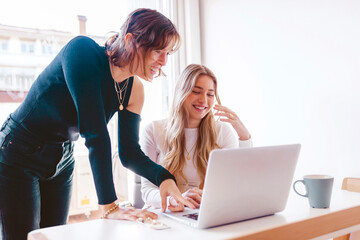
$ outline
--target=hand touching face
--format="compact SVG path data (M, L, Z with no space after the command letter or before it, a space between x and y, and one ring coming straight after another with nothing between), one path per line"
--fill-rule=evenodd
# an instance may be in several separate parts
M228 108L224 106L220 105L216 105L215 104L214 109L216 111L214 115L220 117L220 121L227 122L229 122L233 127L237 133L239 137L240 140L247 140L251 137L249 132L236 113Z

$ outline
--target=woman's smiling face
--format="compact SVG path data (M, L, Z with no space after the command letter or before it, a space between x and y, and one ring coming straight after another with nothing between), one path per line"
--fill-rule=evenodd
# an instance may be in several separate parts
M210 77L206 75L200 75L197 79L195 84L191 92L187 97L184 102L183 106L188 114L187 124L186 122L184 127L191 128L196 128L200 125L201 119L205 117L207 113L211 110L215 102L215 87L214 80Z
M173 48L173 44L171 43L170 45L163 49L153 50L152 50L148 53L144 60L142 60L143 56L144 55L140 55L140 59L137 60L141 62L140 63L139 66L137 70L136 75L145 80L150 81L151 81L160 74L161 68L166 65L168 57L172 52ZM145 67L142 65L145 64Z

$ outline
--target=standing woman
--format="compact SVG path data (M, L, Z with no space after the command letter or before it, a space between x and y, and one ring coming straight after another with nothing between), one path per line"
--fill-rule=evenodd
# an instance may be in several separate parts
M188 203L177 189L174 176L166 170L149 159L140 149L138 138L140 115L144 100L143 86L138 77L150 81L161 73L161 67L166 64L168 55L179 48L180 37L175 27L168 18L154 10L146 9L138 9L131 13L121 28L121 32L108 39L104 47L99 45L90 38L82 36L72 39L38 77L32 86L25 100L8 118L0 129L0 239L25 239L29 231L39 228L57 225L66 224L69 210L74 162L72 142L78 139L80 134L84 139L87 146L99 203L104 218L134 220L140 217L157 218L155 214L144 210L130 209L122 209L117 206L112 174L111 149L107 124L113 115L118 111L118 129L119 155L124 166L144 177L159 187L165 204L167 195L171 195L185 204Z
M176 178L179 188L183 193L184 197L197 207L200 205L208 160L210 152L214 149L221 148L252 147L252 141L249 132L241 121L237 114L225 106L219 105L214 106L215 102L220 103L217 87L217 79L210 69L202 65L195 64L191 64L184 69L176 84L172 105L168 119L155 121L145 127L143 136L141 139L141 146L144 152L155 162L162 165L172 173ZM142 184L141 186L142 196L146 206L157 208L161 207L161 189L142 177ZM183 204L171 196L169 198L169 209L172 211L182 211L184 208ZM214 115L220 117L220 121L216 121ZM216 111L215 115L212 111L213 107Z

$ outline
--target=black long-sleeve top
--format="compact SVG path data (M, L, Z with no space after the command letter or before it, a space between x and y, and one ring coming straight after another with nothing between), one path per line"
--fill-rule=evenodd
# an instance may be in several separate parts
M34 83L24 101L15 112L11 114L12 118L34 135L45 142L63 142L69 140L76 140L81 135L85 140L85 144L89 150L89 156L98 198L100 204L107 204L116 200L116 196L113 183L112 170L111 147L107 124L113 115L118 111L118 125L119 155L123 165L159 186L162 181L169 178L175 179L167 170L151 161L141 150L138 142L140 117L139 115L126 110L131 91L133 81L130 79L124 103L125 110L119 111L119 104L114 86L114 80L111 75L106 49L87 37L81 36L73 39L66 45L39 76Z

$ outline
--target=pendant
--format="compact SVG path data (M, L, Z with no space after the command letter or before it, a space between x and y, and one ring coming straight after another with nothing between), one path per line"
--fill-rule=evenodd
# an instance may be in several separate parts
M187 155L187 159L190 160L191 156L190 158L190 155Z
M124 109L122 104L120 104L119 109L121 111Z

